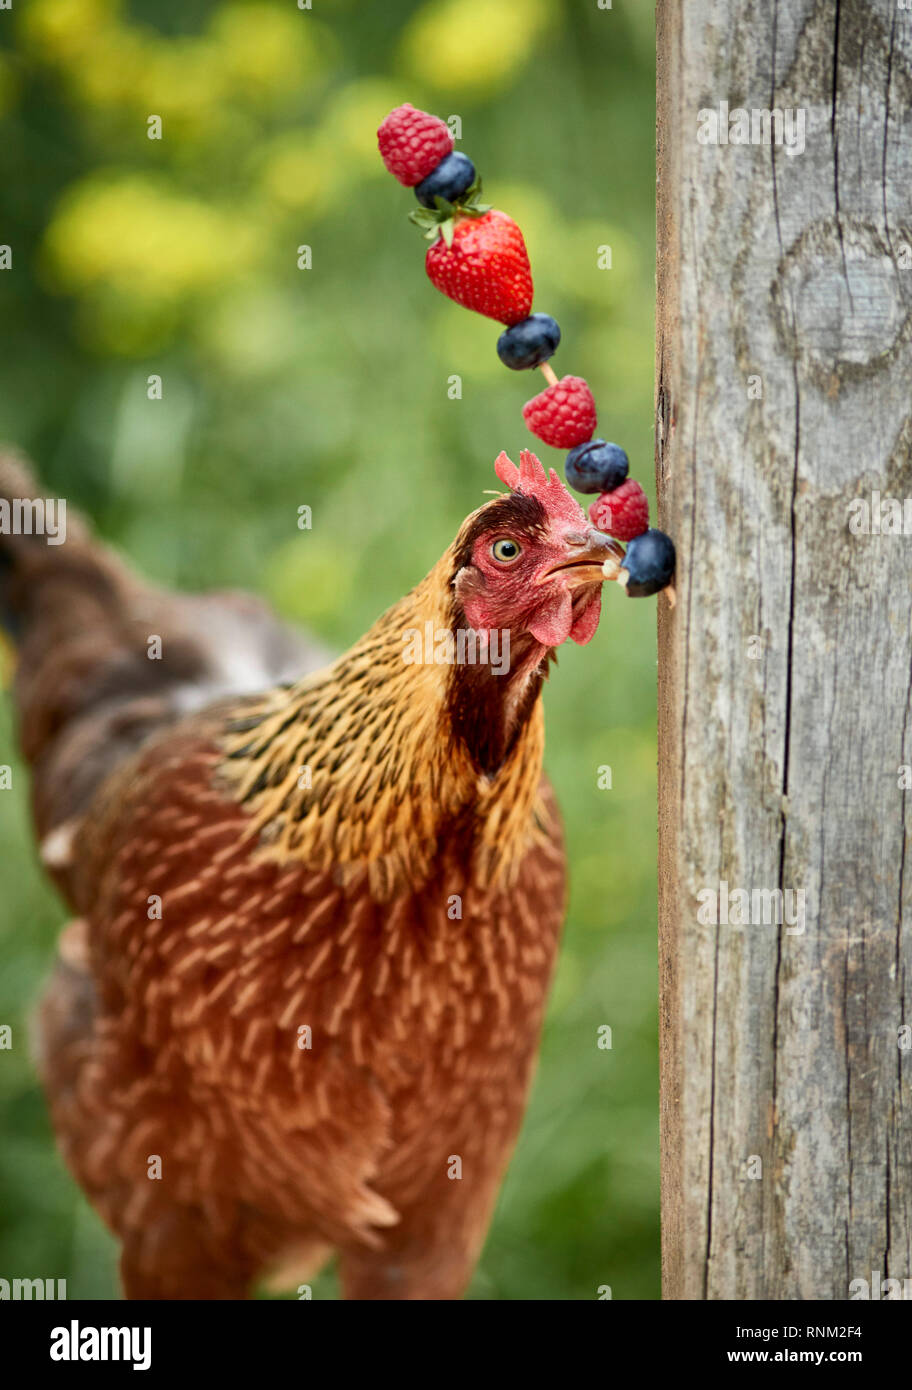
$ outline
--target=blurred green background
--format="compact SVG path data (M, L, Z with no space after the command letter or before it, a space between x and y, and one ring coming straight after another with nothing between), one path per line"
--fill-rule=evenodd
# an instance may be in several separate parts
M518 219L527 239L536 286L535 308L556 315L564 333L555 368L587 377L600 408L600 433L629 449L633 472L653 495L654 36L652 6L629 2L601 11L594 0L314 0L310 11L279 3L198 3L193 0L32 0L0 14L0 243L12 246L12 269L0 275L5 350L0 396L0 435L31 453L52 491L92 514L100 530L157 581L187 587L250 587L341 650L427 571L495 480L493 457L532 444L519 412L542 378L504 370L495 353L498 326L443 299L424 276L421 235L405 220L414 198L385 173L376 150L375 127L402 100L463 121L460 143L484 177L486 198ZM608 585L601 629L589 648L566 647L546 692L548 770L556 784L568 831L572 897L532 1103L470 1296L485 1299L592 1299L605 1283L619 1299L658 1297L654 603L629 601ZM13 763L13 789L0 792L0 1022L13 1025L13 1049L0 1054L0 1277L66 1277L72 1298L115 1295L115 1246L60 1165L29 1056L27 1021L66 911L42 877L28 824L28 778L17 761L10 702L0 697L0 764ZM299 504L313 507L313 531L296 529ZM317 1281L315 1297L336 1296L332 1272ZM162 376L163 399L147 399L148 375ZM162 117L163 139L147 139L147 117ZM296 268L300 244L312 246L312 270ZM596 1046L602 1024L612 1027L612 1050ZM452 374L462 377L462 400L447 397ZM611 790L598 788L600 766L611 766ZM612 269L599 269L598 248L608 245ZM561 466L558 452L539 446L545 464Z

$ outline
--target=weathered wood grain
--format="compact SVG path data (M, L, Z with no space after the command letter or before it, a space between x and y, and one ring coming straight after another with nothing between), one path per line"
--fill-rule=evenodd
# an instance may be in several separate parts
M900 789L901 767L912 762L912 535L852 535L848 526L852 498L912 498L912 13L891 0L659 1L657 464L662 524L679 545L678 606L659 605L660 711L660 859L664 1284L666 1298L847 1299L854 1280L912 1277L912 1054L900 1047L901 1029L912 1020L912 792ZM733 107L806 111L805 153L789 156L783 146L699 144L697 113L726 101ZM702 925L699 894L723 881L732 889L805 891L807 924L802 935L774 925ZM751 399L750 377L759 377L763 397Z

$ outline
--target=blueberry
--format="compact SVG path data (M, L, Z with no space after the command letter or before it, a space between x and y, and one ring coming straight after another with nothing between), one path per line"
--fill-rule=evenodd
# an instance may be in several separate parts
M675 548L671 539L661 530L651 528L629 542L621 568L627 571L629 578L626 588L627 595L636 597L652 595L665 588L672 579L675 568Z
M616 444L597 439L577 446L568 454L565 465L565 475L568 483L576 490L585 493L601 493L613 491L626 479L629 469L629 461L626 452Z
M535 367L552 356L559 344L561 335L557 322L548 314L536 313L506 329L498 338L497 351L500 359L506 366L517 370Z
M474 184L476 176L475 166L467 156L459 152L452 152L441 160L428 176L415 187L415 193L418 200L423 206L432 209L436 208L435 198L440 197L449 202L454 202Z

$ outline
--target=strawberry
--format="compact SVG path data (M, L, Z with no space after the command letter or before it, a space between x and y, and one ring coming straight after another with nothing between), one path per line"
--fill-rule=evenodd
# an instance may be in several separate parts
M413 187L423 181L453 149L454 139L445 122L406 103L396 108L384 119L377 132L379 149L386 168L404 186Z
M585 380L575 376L565 376L526 403L522 413L527 426L536 437L555 448L572 448L592 438L597 423L594 399Z
M592 522L598 529L623 542L628 542L647 531L649 522L649 512L648 501L639 483L633 479L628 478L619 487L598 497L589 507L589 515Z
M489 210L481 215L457 216L455 222L441 228L441 234L428 250L425 263L428 276L439 290L461 305L510 326L528 317L531 309L533 288L529 261L522 233L516 223L500 210Z

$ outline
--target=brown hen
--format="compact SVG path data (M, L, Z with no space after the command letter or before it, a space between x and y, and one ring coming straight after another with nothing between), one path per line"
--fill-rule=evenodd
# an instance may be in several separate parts
M510 491L473 512L432 572L332 665L253 600L233 595L178 597L139 582L71 516L65 544L49 545L45 536L0 534L0 612L19 649L15 689L23 751L33 767L34 814L44 861L73 911L40 1012L40 1067L61 1152L91 1201L122 1242L122 1282L128 1298L245 1298L257 1280L301 1284L335 1251L346 1298L443 1300L460 1296L471 1275L524 1110L563 913L564 858L554 800L542 773L542 683L553 648L568 638L587 642L597 627L603 561L617 561L620 548L592 528L560 482L527 453L519 471L501 454L497 472ZM14 457L0 459L0 502L35 497L33 479Z

